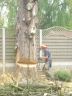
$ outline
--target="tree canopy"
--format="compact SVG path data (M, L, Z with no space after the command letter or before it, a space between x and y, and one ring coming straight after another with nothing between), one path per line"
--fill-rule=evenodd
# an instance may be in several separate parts
M16 19L16 13L17 13L17 0L0 0L0 9L2 10L0 11L0 16L2 14L2 12L4 12L4 14L3 15L5 15L6 14L6 16L5 19L3 23L5 23L6 22L6 18L8 22L7 22L7 27L9 27L10 28L15 26L15 22L16 20L15 20ZM4 16L3 17L4 17ZM0 23L1 23L1 22Z
M39 0L39 10L38 17L39 15L39 20L40 24L39 22L39 28L46 28L54 26L62 26L67 28L72 29L72 0Z
M38 0L39 10L38 12L39 24L38 28L43 28L41 29L48 28L54 26L62 26L69 29L72 29L72 0ZM0 25L3 26L3 24L6 20L7 19L7 26L8 28L12 28L14 27L16 22L16 19L17 7L18 9L17 4L17 0L0 0ZM6 14L7 18L6 19L2 20L4 18L1 16L1 12L5 9L3 8L6 7L7 12L7 16Z

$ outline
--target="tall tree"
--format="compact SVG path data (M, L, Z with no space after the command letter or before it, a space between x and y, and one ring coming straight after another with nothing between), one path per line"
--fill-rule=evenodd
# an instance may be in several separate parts
M33 48L35 48L34 37L34 35L36 31L36 24L35 26L36 22L37 8L37 0L20 0L19 3L19 7L17 17L17 22L16 26L17 32L17 48L18 46L17 55L17 62L23 63L24 64L28 64L26 63L30 64L35 63L34 51L32 50L36 50Z

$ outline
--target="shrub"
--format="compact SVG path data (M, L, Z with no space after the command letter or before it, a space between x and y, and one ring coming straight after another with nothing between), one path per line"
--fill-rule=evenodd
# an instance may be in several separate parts
M63 70L59 71L57 71L54 75L54 77L56 80L67 81L67 82L71 80L71 73L67 71Z

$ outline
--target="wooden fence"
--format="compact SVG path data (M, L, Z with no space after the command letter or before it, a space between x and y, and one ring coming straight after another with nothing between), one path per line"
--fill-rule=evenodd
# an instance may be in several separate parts
M5 62L8 63L15 63L15 52L16 54L15 45L15 33L11 33L6 30L5 35ZM3 47L3 43L2 38L3 38L2 35L3 37L2 32L3 32L1 28L0 31L0 63L4 62L3 61L3 49L2 45ZM12 32L13 32L13 31L12 30Z
M42 30L42 43L44 44L48 44L49 49L51 50L52 56L53 61L57 61L57 62L61 61L65 62L67 61L71 61L72 63L72 39L71 37L69 38L70 37L62 34L58 34L61 33L66 32L65 34L67 33L68 35L69 30L67 30L63 28L57 27L53 27L55 28L45 29L47 30ZM15 46L15 32L11 31L13 32L7 32L6 30L6 32L5 41L6 39L5 44L6 47L5 52L6 59L5 62L8 63L15 63L15 57L16 53ZM3 50L2 45L3 44L2 41L2 29L0 29L0 63L2 63L2 54ZM36 43L38 47L40 44L40 30L37 30L36 37ZM37 52L37 57L39 54L39 52ZM72 31L70 31L71 32L72 34Z
M40 30L38 30L36 38L37 46L41 45L40 44L40 32L41 32L42 38L41 43L46 44L47 44L51 52L52 56L52 60L56 62L72 62L72 31L66 29L61 27L53 27L51 28L42 30L42 33ZM39 55L39 53L36 54Z

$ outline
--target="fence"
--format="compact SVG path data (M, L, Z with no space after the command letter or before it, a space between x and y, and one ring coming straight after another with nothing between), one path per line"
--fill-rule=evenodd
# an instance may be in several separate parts
M8 66L12 64L13 63L15 63L15 48L14 50L15 46L15 33L13 31L11 32L5 29L6 28L1 28L0 31L0 66L4 67L3 68L3 72L5 72L5 70L6 64L10 64ZM12 34L12 32L13 32L13 33Z
M3 58L2 49L2 29L0 29L0 61L2 64L2 56Z
M68 34L71 33L72 35L72 31L67 30L63 28L58 27L54 27L52 28L47 29L40 31L42 30L37 30L36 37L36 45L38 46L43 43L44 44L48 44L49 49L51 50L52 56L53 61L59 61L57 62L62 61L72 61L72 38L69 34L69 37ZM3 47L4 49L3 45L4 47L3 43L4 45L3 35L4 29L0 29L0 63L3 63L3 58L5 58L5 62L11 64L11 63L15 63L15 32L10 30L6 30L5 28L5 57L3 57L3 53L4 55L3 50L4 50ZM37 57L39 54L39 52L37 52ZM41 52L40 54L42 54Z
M71 62L72 62L72 31L66 29L61 27L52 27L52 28L41 30L43 31L37 30L36 41L38 47L41 43L46 44L48 44L48 46L51 51L52 55L52 59L53 61L62 62L68 62L66 61ZM38 53L37 55L39 55Z

